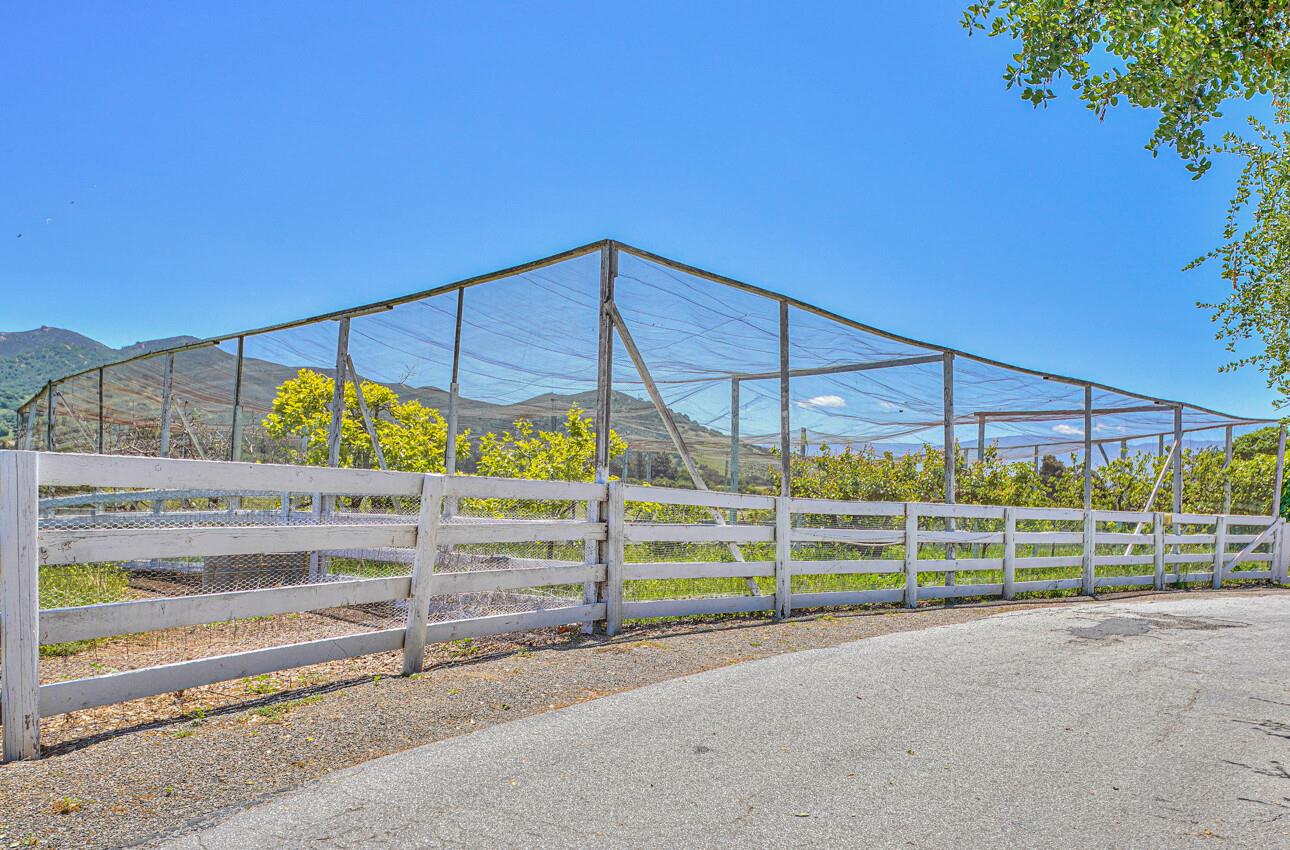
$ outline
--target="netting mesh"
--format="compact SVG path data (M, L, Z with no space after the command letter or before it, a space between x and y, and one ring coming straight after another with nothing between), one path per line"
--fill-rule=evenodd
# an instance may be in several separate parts
M631 481L697 486L757 492L775 487L780 442L780 298L619 246L612 300L622 321L613 337L611 426L627 447L611 458L612 473ZM512 430L524 418L537 430L559 430L574 406L590 414L596 409L602 249L589 247L470 285L358 311L349 322L347 376L393 393L371 401L366 423L355 412L353 427L360 434L389 422L407 428L393 404L413 401L447 419L454 373L461 391L456 402L459 471L478 471L480 437ZM326 462L326 421L273 426L270 419L287 386L305 370L327 381L336 376L339 323L332 317L243 335L240 365L237 336L106 367L55 381L52 405L43 391L19 414L20 447L287 462ZM900 339L790 302L787 309L789 445L798 454L845 450L903 453L944 445L944 348ZM1104 464L1123 447L1132 453L1161 454L1161 435L1172 445L1176 423L1193 445L1221 443L1223 427L1259 423L1183 404L1180 424L1174 420L1177 405L1103 387L1092 387L1093 433L1085 435L1085 385L960 355L953 358L954 434L967 460L978 459L987 445L1003 460L1041 460L1041 455L1083 455L1086 436L1096 443L1092 465ZM445 444L441 437L432 450L391 463L400 468L441 469ZM344 465L378 466L381 459L371 449L341 460Z

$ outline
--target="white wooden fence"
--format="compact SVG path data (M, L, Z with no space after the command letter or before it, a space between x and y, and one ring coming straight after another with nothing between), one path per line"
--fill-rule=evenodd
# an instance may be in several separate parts
M612 636L626 619L763 611L782 617L798 609L942 599L1053 591L1206 582L1217 588L1226 580L1288 580L1284 522L1265 516L1192 515L1016 507L831 501L638 486L433 475L400 472L75 454L0 451L0 709L5 760L37 756L41 717L334 660L401 649L405 674L421 670L425 644L568 624L599 625ZM322 583L39 610L40 567L149 559L329 550L384 551L412 565L410 576L346 579ZM51 683L39 683L39 646L169 628L406 599L404 626ZM421 499L419 516L362 517L339 513L323 524L71 528L38 519L41 486L191 492L290 492ZM441 622L428 622L430 596L558 585L584 584L582 604ZM538 542L581 543L585 562L446 573L434 571L436 551L460 545ZM444 506L465 499L552 500L589 504L587 515L606 521L532 519L470 520L444 516ZM748 594L624 601L625 582L694 579L747 579ZM792 593L793 576L887 575L878 588ZM693 508L686 522L630 522L629 504ZM920 575L998 571L999 582L920 584ZM650 558L672 545L715 548L724 558ZM1080 568L1077 578L1026 579L1024 570ZM795 558L823 545L844 557ZM1078 548L1079 554L1038 554L1038 546ZM1138 567L1131 575L1107 574L1117 565ZM1134 525L1134 532L1107 531L1107 524ZM744 552L764 552L761 560L744 559ZM998 557L974 556L994 546Z

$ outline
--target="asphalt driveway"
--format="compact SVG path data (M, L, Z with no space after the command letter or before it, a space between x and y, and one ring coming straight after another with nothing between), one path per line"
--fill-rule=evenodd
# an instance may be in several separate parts
M368 762L158 846L196 850L240 850L247 847L313 848L514 847L557 848L720 847L1068 848L1290 847L1290 596L1185 598L1030 610L735 665L527 718Z

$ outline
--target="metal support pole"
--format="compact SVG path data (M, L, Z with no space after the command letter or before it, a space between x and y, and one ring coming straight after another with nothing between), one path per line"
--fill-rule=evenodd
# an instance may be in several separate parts
M163 367L160 437L159 457L169 457L171 437L172 378L174 359L174 354L168 354L164 356Z
M344 390L346 379L346 362L348 354L348 342L350 326L350 317L344 317L339 320L333 398L331 408L331 417L328 435L328 467L338 467L340 455L345 398Z
M445 449L445 471L448 476L456 473L457 463L456 439L458 431L459 372L464 301L464 289L458 289L457 296L451 378L449 392L447 419L447 431Z
M596 483L607 483L610 445L612 384L613 324L612 314L618 257L617 246L612 241L607 241L601 246L597 376L597 406L595 418L596 437L594 461Z
M740 425L740 381L732 378L731 384L730 445L729 478L729 491L738 493L740 477L740 452L739 447Z
M956 463L954 395L954 354L946 351L943 356L943 405L944 427L944 500L946 504L956 504ZM945 574L945 585L950 586L956 585L956 573L948 570ZM954 543L946 544L946 559L954 560L956 553ZM951 517L946 520L947 530L956 530L956 521Z
M97 438L96 451L100 454L104 453L104 437L105 433L104 420L104 370L101 366L98 370L98 391L97 406L98 410L97 421Z
M47 409L46 432L46 450L51 452L55 450L54 437L54 420L55 410L54 383L51 381L47 383L46 398Z
M1286 449L1287 430L1286 425L1282 424L1279 429L1278 442L1274 482L1273 504L1272 516L1277 517L1281 516L1282 500L1282 493L1284 477L1284 461Z
M1174 407L1174 441L1177 447L1173 455L1173 500L1172 509L1174 513L1182 513L1183 503L1183 410L1181 405Z
M609 478L610 432L611 423L614 291L617 274L618 253L616 244L607 240L601 246L600 261L597 367L597 400L594 423L595 429L594 464L595 482L607 485ZM584 562L589 563L604 563L608 550L608 542L588 540L584 546ZM585 605L608 599L609 589L607 583L585 582L583 592ZM593 500L586 503L587 521L598 522L607 518L607 503ZM583 625L583 633L590 633L595 629L592 623ZM607 630L610 626L606 619L601 626Z
M241 461L242 435L242 420L241 403L243 376L244 354L244 337L239 336L237 340L231 432L230 436L229 459L235 461Z
M459 395L459 374L464 303L464 288L458 290L457 294L452 363L446 426L445 455L445 474L449 476L455 475L457 470L457 446ZM456 513L458 502L456 496L443 499L444 516L452 516Z
M789 314L787 301L781 300L779 305L780 409L780 421L781 477L780 496L791 496L790 380L789 375Z
M1231 514L1232 489L1230 480L1228 476L1233 457L1233 426L1228 425L1225 429L1224 459L1223 510L1223 514Z
M1092 467L1093 463L1092 448L1093 415L1092 410L1092 385L1085 385L1084 392L1085 411L1084 416L1084 456L1083 479L1083 506L1085 511L1092 510Z
M984 464L984 455L986 444L986 418L983 416L978 416L978 423L977 450L977 460L978 464Z

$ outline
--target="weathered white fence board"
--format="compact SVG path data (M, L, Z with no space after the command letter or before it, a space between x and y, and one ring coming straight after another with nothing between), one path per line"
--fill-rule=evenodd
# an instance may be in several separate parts
M793 559L792 564L792 574L797 575L834 574L838 575L857 574L881 574L902 572L904 568L904 559L856 559L834 560L805 560Z
M707 490L693 490L677 488L634 485L623 485L625 502L635 502L722 508L740 510L775 510L774 497Z
M671 599L647 601L628 601L623 604L624 618L629 619L706 615L730 613L742 613L773 610L775 603L774 596L741 596Z
M791 530L793 542L826 542L877 545L902 545L905 538L902 531L894 529L864 529L842 528L798 527Z
M663 579L698 579L721 578L768 577L774 576L775 561L750 561L740 562L731 561L727 562L630 562L623 564L623 580Z
M773 526L699 524L693 525L666 523L627 523L624 529L625 543L666 542L689 542L693 543L714 542L745 543L772 542L774 538Z
M475 570L463 572L440 572L434 574L433 584L435 596L462 593L491 592L513 589L565 584L578 584L588 581L598 582L605 580L606 568L605 564L574 564L566 566L488 570Z
M47 486L73 486L80 485L125 488L235 490L261 490L267 493L287 492L385 496L418 496L421 488L421 473L269 464L62 453L42 453L41 483Z
M605 603L592 603L538 610L431 623L427 626L426 643L438 643L456 640L588 622L605 619Z
M929 586L919 586L919 597L925 599L942 599L977 596L1001 595L1003 587L1001 583L988 583L984 584L961 584L942 586L935 585Z
M178 627L228 621L239 618L258 617L404 599L409 595L410 578L396 577L349 580L327 583L120 602L45 610L40 613L40 641L41 645L92 639Z
M905 503L893 502L869 502L804 498L792 497L790 501L790 511L795 514L811 514L845 516L868 516L901 517L905 512Z
M519 520L500 520L487 522L444 523L438 531L439 544L443 546L477 543L513 543L591 540L603 540L606 536L606 525L602 522Z
M293 668L400 649L403 645L404 629L399 628L324 639L212 657L64 682L42 685L39 690L40 713L45 716L105 705Z
M198 555L213 556L297 552L342 546L365 547L409 547L415 542L416 524L356 525L268 526L97 529L80 531L41 531L40 536L41 564L59 565Z
M792 598L792 610L837 606L900 603L904 595L904 587L897 588L845 591L833 591L802 593L793 593Z

